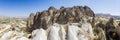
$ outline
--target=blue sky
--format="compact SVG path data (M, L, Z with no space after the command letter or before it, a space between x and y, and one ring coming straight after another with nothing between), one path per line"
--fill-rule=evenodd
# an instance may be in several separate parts
M30 13L35 13L39 11L47 10L50 6L53 6L58 9L62 6L67 7L78 6L82 6L86 5L90 7L95 13L109 13L113 15L120 15L120 0L0 0L0 15L5 16L14 16L12 17L16 16L20 17L18 16L29 16Z

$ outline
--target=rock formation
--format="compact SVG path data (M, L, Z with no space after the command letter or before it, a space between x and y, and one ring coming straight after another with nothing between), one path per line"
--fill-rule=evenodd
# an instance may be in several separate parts
M106 33L106 36L107 40L110 40L111 37L113 40L116 40L112 38L114 37L113 34L114 33L116 32L112 31L116 28L115 27L113 23L115 22L113 20L115 19L112 18L111 17L106 25L106 31L105 29Z
M47 33L48 37L47 35L48 38L46 39L51 40L93 40L94 35L92 29L92 24L94 20L94 18L95 16L93 11L87 6L76 6L67 8L63 7L62 7L59 9L57 9L52 6L49 8L47 9L49 10L45 10L41 12L37 12L35 15L31 14L30 15L27 21L27 27L28 25L27 32L31 33L32 32L34 31L32 30L41 29L48 30L47 32L48 34ZM33 38L37 38L38 40L39 36L37 37L35 37L33 36ZM39 31L38 33L40 34Z
M27 31L29 28L29 32L33 29L31 27L33 24L33 20L35 15L32 13L31 13L27 21L27 29L28 27Z
M81 22L82 19L83 18L85 17L85 18L88 18L88 20L91 20L90 22L92 23L93 17L94 17L94 12L88 6L74 6L74 7L70 7L70 8L64 8L64 7L61 7L59 10L55 9L54 7L51 7L49 9L42 12L38 12L35 15L31 16L32 14L30 16L27 22L27 25L29 27L28 30L27 30L28 32L32 32L33 30L35 30L35 29L39 29L39 28L47 29L49 26L52 25L53 23L58 23L58 24L77 23ZM31 29L29 30L29 29ZM91 18L90 17L91 17ZM89 18L90 18L90 19Z
M27 19L28 20L20 20L16 19L18 20L12 19L6 19L2 21L1 20L0 18L0 40L120 40L120 20L114 20L114 18L111 18L107 19L103 17L97 17L95 16L93 11L87 6L78 6L70 7L66 8L62 6L60 9L57 9L52 6L51 7L47 9L49 10L45 10L41 12L37 12L36 14L32 13L30 15ZM6 21L8 22L3 22Z

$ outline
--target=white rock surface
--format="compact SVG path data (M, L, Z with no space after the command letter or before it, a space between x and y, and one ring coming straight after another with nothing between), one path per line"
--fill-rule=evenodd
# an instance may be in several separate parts
M83 29L78 27L78 24L74 25L76 24L70 24L69 23L68 28L67 40L89 40L89 38L87 36L87 31L86 31Z
M78 40L77 35L79 29L77 29L79 28L73 25L68 25L68 29L67 40Z
M11 25L3 24L4 25L0 26L0 33L1 33L11 28Z
M22 32L13 31L13 35L17 35L13 37L12 36L10 40L20 40L26 38L24 39L29 39L25 37L24 38L24 33Z
M34 30L34 34L36 35L33 36L33 40L47 40L47 35L45 30L41 28L42 29L38 29Z
M45 30L41 28L42 29L37 29L32 32L32 37L34 37L30 39L33 40L90 40L90 38L94 36L93 34L92 27L90 23L81 23L83 24L76 23L72 23L67 25L68 27L66 32L64 26L56 23L54 23L54 24L50 26L50 29L48 33L47 34L47 30L46 32ZM25 32L21 31L22 30L16 31L16 29L15 30L11 30L11 25L6 25L2 27L1 26L0 34L1 32L0 36L2 33L2 38L1 36L0 40L31 40L29 39L25 36L23 35L26 35ZM19 26L20 26L24 25L22 24L20 25ZM20 29L19 27L17 28ZM16 28L18 27L14 27ZM23 28L22 26L21 28Z
M85 30L92 38L94 35L92 29L92 25L89 23L83 23L81 27L84 31Z
M59 31L59 35L61 40L67 40L65 39L66 35L65 29L61 26Z
M22 37L18 39L16 40L29 40L29 39L25 37Z
M47 35L49 35L48 39L51 40L60 40L59 33L59 31L60 27L56 27L59 25L55 26L57 25L53 25L50 29L49 34Z
M1 40L8 40L11 36L13 32L14 31L10 31L4 34L3 35L0 39Z

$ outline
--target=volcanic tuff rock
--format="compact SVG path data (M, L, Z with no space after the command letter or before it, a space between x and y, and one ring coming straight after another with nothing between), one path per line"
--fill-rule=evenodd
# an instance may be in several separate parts
M96 17L98 16L95 17L93 12L89 7L85 6L76 6L72 7L67 7L69 8L62 7L59 9L53 8L55 7L51 7L47 10L45 10L41 12L37 12L36 14L33 13L32 12L26 22L26 19L6 18L0 18L0 40L120 40L120 20L114 20L114 16L113 18ZM27 22L27 27L26 25Z
M107 21L106 20L103 20L103 17L101 21L98 17L97 21L99 21L99 23L95 22L95 27L93 27L94 28L94 33L95 33L95 35L97 35L99 37L96 40L119 40L120 39L120 32L119 29L120 29L119 25L118 25L119 23L117 23L117 21L114 20L114 18L109 18L109 19L107 19ZM116 25L115 23L117 23ZM101 36L101 35L103 35ZM95 20L96 20L96 19ZM100 21L99 20L100 20ZM117 26L116 26L117 25Z
M73 23L77 23L85 21L83 19L86 18L87 20L86 21L89 21L91 24L93 21L94 16L95 16L93 11L87 6L76 6L67 8L62 7L59 9L57 9L53 7L51 7L47 10L41 12L37 12L35 15L33 14L32 13L28 19L27 24L28 29L27 30L28 32L32 32L33 30L41 28L46 29L51 25L53 25L53 23L64 24Z
M26 28L26 23L25 19L21 18L14 18L10 17L12 18L0 18L0 22L1 20L0 25L0 40L24 40L22 39L26 40L30 40L27 38L27 33L25 32Z
M62 6L60 9L57 9L53 7L51 7L47 10L41 11L43 12L38 12L35 14L32 13L32 15L31 13L27 21L27 30L25 30L29 33L34 32L34 30L38 29L42 29L46 31L44 32L48 34L45 34L49 36L47 36L48 38L46 39L52 40L62 40L60 39L67 40L119 40L120 38L120 33L119 29L120 23L117 22L119 21L115 21L114 18L110 18L108 19L100 17L95 17L95 15L93 11L87 6L78 6L70 7L66 8ZM37 33L32 35L41 35L41 36L34 36L36 37L32 36L32 37L36 39L36 38L38 39L42 37L42 35L40 34L38 33L40 32L35 32ZM64 30L59 30L61 29L66 29ZM117 25L118 27L115 26ZM44 37L46 38L46 36ZM60 28L61 27L63 28Z

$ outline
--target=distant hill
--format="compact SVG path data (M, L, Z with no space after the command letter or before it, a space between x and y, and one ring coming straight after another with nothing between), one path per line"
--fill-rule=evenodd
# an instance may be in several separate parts
M120 20L120 16L113 15L109 14L101 13L95 13L95 16L98 17L103 17L108 18L112 17L116 20Z

